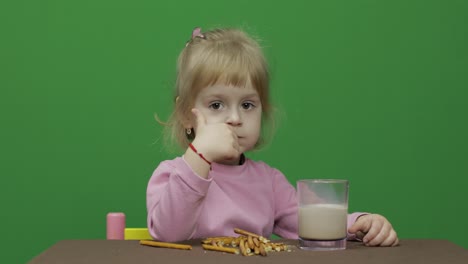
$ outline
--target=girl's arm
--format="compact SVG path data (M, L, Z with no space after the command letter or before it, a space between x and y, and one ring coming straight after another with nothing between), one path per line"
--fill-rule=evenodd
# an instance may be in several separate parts
M212 180L211 178L205 179L198 176L193 171L181 157L174 160L162 162L154 172L148 184L147 191L147 209L148 213L147 220L148 228L151 235L154 239L171 242L189 239L192 237L195 231L197 220L199 217L204 199Z

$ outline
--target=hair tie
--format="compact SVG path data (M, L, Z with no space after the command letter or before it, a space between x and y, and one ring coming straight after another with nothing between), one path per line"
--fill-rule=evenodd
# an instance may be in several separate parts
M191 40L187 41L186 46L188 46L190 42L194 39L198 37L203 39L207 39L206 38L201 32L201 28L200 27L196 27L192 32Z
M195 37L199 37L205 39L205 37L201 32L201 28L199 27L197 27L193 30L192 35L192 39L197 38Z

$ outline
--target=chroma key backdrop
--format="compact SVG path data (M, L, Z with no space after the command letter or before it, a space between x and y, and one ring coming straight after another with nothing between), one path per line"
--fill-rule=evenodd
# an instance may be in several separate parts
M62 239L105 239L105 221L107 212L125 212L128 227L146 227L146 184L160 161L173 158L182 152L163 147L162 127L154 118L155 114L166 121L174 103L173 92L176 58L195 28L238 27L259 38L270 63L272 98L276 108L276 131L270 143L260 151L246 154L250 158L264 161L282 171L294 186L297 179L314 178L342 178L350 181L350 211L365 211L385 215L393 224L401 239L418 238L447 239L467 249L468 205L467 201L468 169L468 1L424 0L352 0L231 1L213 0L183 1L173 0L152 1L139 0L27 1L0 2L0 141L1 263L24 263Z

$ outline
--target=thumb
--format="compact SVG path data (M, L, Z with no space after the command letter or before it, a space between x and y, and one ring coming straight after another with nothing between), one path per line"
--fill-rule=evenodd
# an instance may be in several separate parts
M207 124L204 116L198 109L194 108L191 110L194 115L195 115L196 119L196 128L198 128Z
M360 217L356 221L348 230L348 232L354 234L360 231L364 233L366 233L369 231L370 227L370 222L364 215Z

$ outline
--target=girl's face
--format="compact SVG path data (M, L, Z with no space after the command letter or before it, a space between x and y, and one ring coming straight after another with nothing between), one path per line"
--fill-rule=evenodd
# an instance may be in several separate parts
M260 98L257 91L250 85L243 87L239 87L221 84L216 84L202 89L195 99L195 107L203 114L206 119L207 124L220 123L225 123L231 126L237 135L241 153L248 151L254 148L259 138L261 129L262 117L262 107Z

